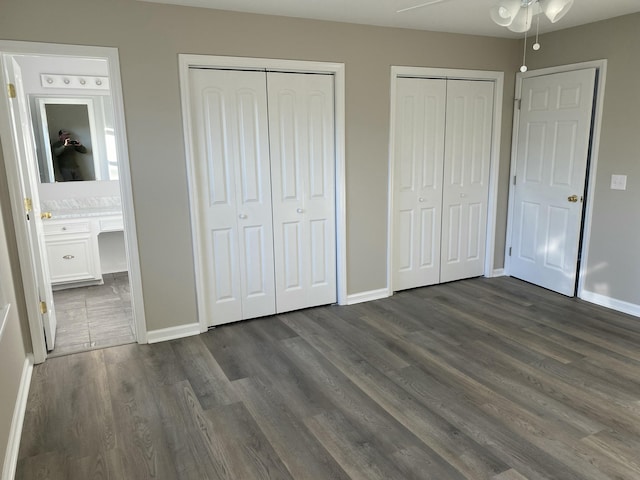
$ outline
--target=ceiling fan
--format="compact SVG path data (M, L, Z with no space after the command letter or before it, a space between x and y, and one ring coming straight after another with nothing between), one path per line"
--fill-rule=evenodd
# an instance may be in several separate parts
M490 18L498 25L506 27L511 31L525 34L524 42L523 65L519 68L521 72L527 72L526 59L527 34L533 23L533 17L536 16L536 39L533 45L534 50L540 50L538 38L540 14L544 14L551 23L556 23L569 11L573 4L574 0L497 0L497 2L489 11ZM428 0L424 2L397 10L396 13L401 13L450 1L451 0Z
M499 0L489 11L491 19L498 25L507 27L511 31L520 33L528 31L532 24L533 16L544 13L551 23L555 23L563 17L569 10L573 4L574 0ZM446 2L452 0L429 0L418 4L396 10L397 14Z

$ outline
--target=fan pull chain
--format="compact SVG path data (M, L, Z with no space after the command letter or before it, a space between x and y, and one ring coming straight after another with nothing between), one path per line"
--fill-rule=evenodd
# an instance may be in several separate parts
M519 70L523 73L527 71L528 67L526 66L527 36L527 35L529 28L526 28L524 38L523 59L522 65ZM527 11L527 19L528 17L528 12L529 6L528 3L526 7Z

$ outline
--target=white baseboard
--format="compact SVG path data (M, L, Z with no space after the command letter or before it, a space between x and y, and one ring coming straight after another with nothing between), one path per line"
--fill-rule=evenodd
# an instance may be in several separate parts
M499 269L494 269L491 274L491 278L504 276L506 275L504 267Z
M630 303L612 298L607 296L584 290L583 290L579 296L583 300L618 311L638 317L640 317L640 305Z
M20 443L27 403L34 362L32 354L28 354L24 364L12 419L9 437L4 459L4 465L1 480L14 480L17 464Z
M191 323L193 324L182 325L180 326L148 331L147 336L147 342L151 344L190 336L201 334L201 328L199 323Z
M389 297L390 296L388 288L382 288L382 289L367 291L349 295L348 294L346 304L351 305Z

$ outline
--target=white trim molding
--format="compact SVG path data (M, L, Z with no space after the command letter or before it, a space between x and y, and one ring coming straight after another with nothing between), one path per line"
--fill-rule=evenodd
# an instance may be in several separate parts
M583 300L589 302L624 313L634 316L640 317L640 305L634 304L609 297L604 295L589 291L583 289L579 296Z
M386 288L381 288L383 289L372 290L348 295L346 305L352 305L365 302L386 298L390 296L389 290Z
M577 296L586 300L593 293L584 291L585 278L588 274L588 262L597 171L604 102L607 67L607 60L603 59L574 64L556 66L517 74L515 98L517 99L521 97L523 79L527 78L591 68L595 68L597 72L596 83L595 101L593 115L591 145L591 153L586 181L587 185L586 197L584 204L584 222L582 228L582 245L579 254L581 259L578 280ZM516 171L518 132L520 112L517 106L517 102L514 102L514 108L510 170L506 241L505 248L504 268L506 276L510 274L510 263L509 248L512 242L514 198L514 192L511 186Z
M347 304L346 229L346 185L345 152L345 67L343 63L335 63L274 59L183 54L179 54L179 73L184 137L191 215L192 219L201 218L198 211L197 192L193 181L196 172L192 141L192 132L190 102L189 68L212 68L246 70L258 70L300 73L321 73L334 75L335 115L336 227L337 303L341 305ZM201 270L202 260L197 239L201 238L197 222L192 221L192 240L194 251L194 264L196 281L198 316L201 333L207 332L208 327L202 289L204 274Z
M504 276L506 275L505 270L504 268L500 268L498 269L494 269L492 272L491 277L499 277Z
M491 142L491 153L489 179L489 193L487 205L487 225L484 270L483 274L487 277L493 276L494 266L495 235L497 210L500 155L500 143L502 124L502 115L504 80L504 72L491 71L417 67L391 66L390 97L390 121L388 187L388 219L387 230L388 234L387 269L387 289L390 296L393 292L393 198L394 164L395 160L394 149L397 79L402 77L423 78L435 78L457 80L482 80L494 82L493 127Z
M23 426L34 363L33 355L29 354L26 358L23 367L17 396L9 434L8 442L4 458L1 480L14 480L18 458L19 449Z
M147 341L149 344L161 342L197 335L201 333L200 322L161 329L148 331L147 336Z

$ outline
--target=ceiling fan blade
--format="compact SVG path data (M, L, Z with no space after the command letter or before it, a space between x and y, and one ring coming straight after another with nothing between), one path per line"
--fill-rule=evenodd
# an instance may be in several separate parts
M416 9L421 8L432 5L445 2L450 0L431 0L426 2L416 5L401 9L397 10L396 13L400 13Z

